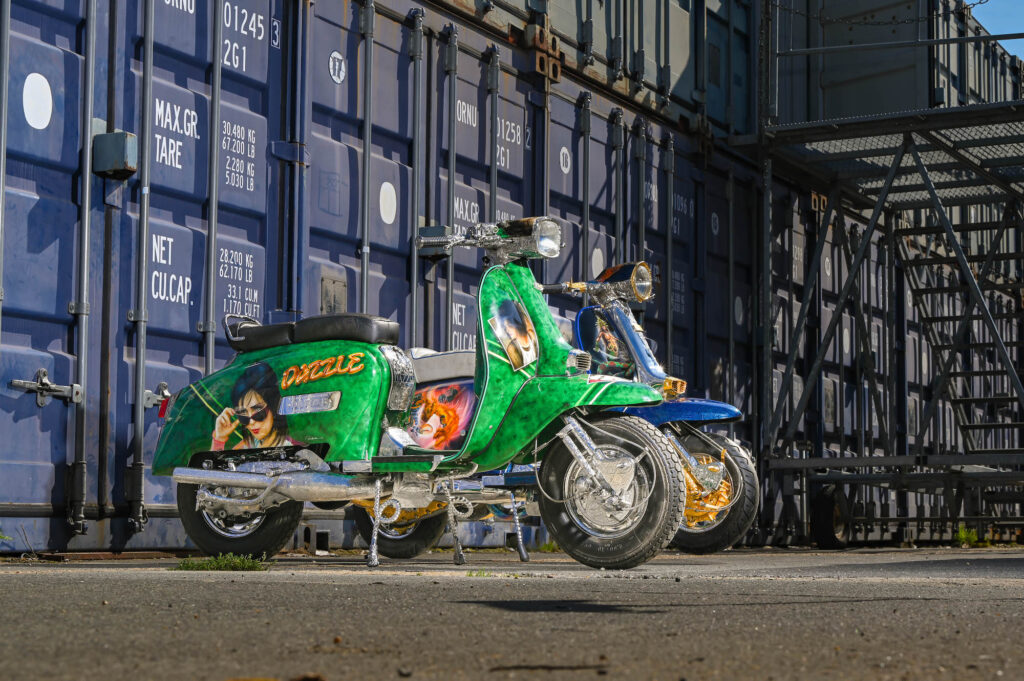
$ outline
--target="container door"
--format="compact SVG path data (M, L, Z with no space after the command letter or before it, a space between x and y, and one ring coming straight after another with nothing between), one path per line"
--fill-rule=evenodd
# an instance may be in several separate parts
M412 291L409 282L411 228L419 213L410 203L414 175L422 182L425 172L413 167L413 127L425 128L425 122L412 119L414 110L426 111L426 101L414 102L413 61L409 52L412 28L383 15L376 16L370 81L365 80L363 66L368 47L360 26L361 5L354 3L318 3L313 6L309 67L307 81L312 102L309 147L310 158L307 277L304 311L308 314L339 312L366 312L394 319L402 324L403 344L410 339L408 311ZM364 272L361 264L363 239L362 186L369 183L367 246L369 250L369 268ZM369 178L364 178L366 93L371 105ZM365 290L368 306L362 310L361 301ZM420 95L426 100L426 86Z
M69 304L80 299L77 283L82 245L79 221L79 156L81 143L83 44L78 28L83 20L82 6L27 1L15 3L12 13L8 106L7 169L4 195L3 237L0 246L3 273L0 315L0 429L5 443L0 449L0 508L4 533L15 538L0 543L0 551L25 551L32 547L65 547L67 538L65 478L75 454L75 413L80 406L68 400L48 398L38 403L36 394L12 387L11 381L35 382L42 377L60 387L78 382L76 319L69 311ZM95 515L96 427L90 423L82 433L91 484L87 494ZM102 256L95 230L102 236L103 204L94 200L89 265L98 271ZM85 384L82 407L91 413L97 408L101 391L94 362ZM91 347L101 346L97 324L93 324L85 341ZM90 290L83 298L95 312L99 307Z
M284 29L294 30L302 14L293 14L286 24L282 0L155 2L153 101L142 102L144 64L133 56L143 54L144 1L123 5L124 38L119 50L118 89L125 94L117 126L141 132L143 115L151 116L152 132L148 157L139 160L150 165L148 251L143 291L149 314L146 341L145 388L155 391L164 382L173 394L203 375L205 361L201 323L216 323L215 367L220 367L234 354L224 340L222 319L225 314L248 315L265 323L296 315L290 289L280 284L293 281L290 259L295 247L288 222L295 217L279 208L295 189L289 151L291 135L284 118L293 84L286 70L294 44ZM137 306L136 267L142 252L139 235L141 189L137 177L129 184L112 236L111 280L117 282L109 303L114 340L111 376L116 456L110 461L113 498L123 500L125 471L134 447L132 408L137 399L134 388L138 331L127 314ZM146 455L145 504L154 518L146 532L131 537L132 545L179 545L183 538L175 513L174 485L170 478L150 476L147 467L159 433L156 409L147 409L144 443ZM219 194L213 278L216 293L211 319L205 319L206 261L209 236L209 158L214 149L218 155L213 180ZM220 118L211 126L212 65L221 65ZM222 24L222 43L211 45L214 22Z
M452 71L451 52L445 35L432 42L435 67L431 77L438 98L430 125L434 152L428 159L431 170L428 177L430 203L429 224L450 224L456 234L464 234L471 225L490 220L493 201L494 217L499 221L533 214L534 182L537 178L534 149L537 145L537 113L528 100L534 87L505 71L517 55L503 48L499 53L498 72L491 64L493 45L480 56L459 50ZM456 249L454 256L451 308L436 316L435 330L431 340L435 349L465 350L476 348L477 320L476 296L482 269L481 252L474 249ZM445 310L448 264L443 262L432 277L437 284L425 294L433 299L434 309ZM491 110L497 101L497 128L492 125ZM497 169L497 186L491 184L491 165ZM450 97L452 83L456 83L454 105ZM449 182L453 183L452 200L449 208ZM450 315L450 336L445 330ZM454 139L449 125L454 119Z

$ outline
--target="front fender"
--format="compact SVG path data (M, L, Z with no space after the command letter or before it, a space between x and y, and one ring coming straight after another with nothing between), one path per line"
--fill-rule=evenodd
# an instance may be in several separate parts
M694 425L729 422L739 420L742 416L742 412L734 406L721 402L707 399L682 397L653 406L629 407L622 409L624 413L640 417L656 426L660 426L666 423L684 421Z

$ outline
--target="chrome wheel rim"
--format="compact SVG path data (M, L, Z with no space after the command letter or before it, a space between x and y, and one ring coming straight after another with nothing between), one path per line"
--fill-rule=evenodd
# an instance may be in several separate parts
M222 517L201 508L201 516L209 528L220 536L231 539L240 539L249 536L261 526L266 517L266 513L256 513L245 516L236 516L226 515ZM232 491L218 488L218 492Z
M687 533L698 534L710 531L724 522L732 509L732 505L722 511L718 512L713 520L699 521L694 525L688 525L685 519L681 524L679 529ZM724 471L723 482L729 482L733 495L737 492L737 487L735 483L732 471L730 465L724 464ZM734 501L736 497L730 496L730 502ZM706 454L703 456L711 456Z
M599 491L591 488L587 483L588 476L577 460L573 460L567 470L563 482L563 495L566 510L572 520L580 529L593 536L608 538L620 537L635 529L642 519L646 510L651 491L650 477L647 470L626 450L615 446L602 446L601 450L604 455L621 461L627 459L635 462L634 478L624 488L614 490L626 506L622 510L616 509L602 500Z
M397 527L381 524L378 529L379 535L385 538L395 540L401 540L406 538L418 527L419 523L418 521L411 524Z

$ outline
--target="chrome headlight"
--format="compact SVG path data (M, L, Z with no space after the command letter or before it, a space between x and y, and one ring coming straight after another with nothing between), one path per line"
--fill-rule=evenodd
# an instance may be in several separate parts
M653 276L650 266L645 262L639 262L633 269L631 280L632 288L638 302L644 302L651 298L653 294Z
M651 268L646 262L638 261L612 266L607 268L599 274L594 283L588 283L587 289L601 305L606 303L600 302L615 299L626 301L633 300L643 304L654 296L654 282Z
M390 366L391 381L387 404L389 410L404 411L409 408L416 386L415 376L411 360L405 352L396 346L388 345L383 345L378 348Z
M560 253L562 245L562 233L561 226L554 220L547 218L541 218L536 221L534 225L534 236L536 244L536 250L539 255L546 258L556 258Z

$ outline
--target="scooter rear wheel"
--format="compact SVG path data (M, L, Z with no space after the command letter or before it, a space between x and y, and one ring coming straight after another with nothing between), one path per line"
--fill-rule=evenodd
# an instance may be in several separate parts
M301 519L303 507L302 502L290 501L260 514L252 514L248 518L216 517L196 507L197 484L177 484L177 503L180 517L187 534L202 552L211 556L229 553L270 558L284 548L293 537Z
M541 516L559 547L579 562L594 568L627 569L646 563L672 539L682 519L685 499L682 466L669 441L653 426L639 418L615 414L589 419L591 427L585 426L598 449L608 457L606 478L614 478L619 470L633 469L632 479L623 478L617 494L628 506L620 510L606 504L588 481L582 466L561 442L556 443L545 457L538 476L541 489L539 500Z

